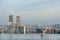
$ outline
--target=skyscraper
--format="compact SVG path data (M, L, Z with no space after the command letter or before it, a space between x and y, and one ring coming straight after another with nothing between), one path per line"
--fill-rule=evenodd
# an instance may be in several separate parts
M10 15L9 18L9 24L8 22L9 26L9 33L14 33L15 29L15 27L13 23L13 15Z
M16 19L16 27L22 26L21 25L20 16L17 16Z
M13 15L10 15L9 18L9 25L13 24Z
M21 24L20 20L20 16L17 16L16 19L16 33L20 33L20 28Z

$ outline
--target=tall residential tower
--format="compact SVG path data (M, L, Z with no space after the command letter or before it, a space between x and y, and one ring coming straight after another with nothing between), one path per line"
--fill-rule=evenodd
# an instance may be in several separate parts
M16 19L16 33L20 33L20 27L21 25L20 16L17 16Z
M13 23L13 15L10 15L9 18L9 25L12 25Z
M16 19L16 27L20 27L21 25L20 16L17 16Z

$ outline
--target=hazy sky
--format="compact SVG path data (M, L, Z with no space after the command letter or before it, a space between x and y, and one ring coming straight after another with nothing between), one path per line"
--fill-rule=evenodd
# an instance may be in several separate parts
M7 24L8 22L8 16L12 14L14 15L14 22L15 20L17 15L20 16L21 16L21 22L24 24L55 24L59 23L60 25L60 0L0 0L0 24Z

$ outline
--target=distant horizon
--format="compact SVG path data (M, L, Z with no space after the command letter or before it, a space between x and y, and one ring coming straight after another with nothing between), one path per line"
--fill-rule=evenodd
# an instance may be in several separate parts
M14 17L14 23L16 20L16 16L21 16L21 23L24 24L49 24L47 25L52 24L60 24L60 0L0 0L0 24L7 24L8 22L9 15L13 15Z
M47 24L47 23L40 23L40 22L36 21L36 23L34 23L34 20L33 21L32 20L27 20L28 21L28 23L25 21L25 23L24 23L24 20L22 20L22 18L21 18L21 24L43 24L44 25L60 24L60 23L50 23L50 24ZM5 18L3 20L1 20L2 21L2 23L0 23L0 25L5 25L5 24L8 24L9 21L9 15L8 15L8 19L5 20ZM13 15L13 22L16 23L16 16L14 17L14 15ZM29 22L32 22L32 23L29 23ZM2 18L0 17L0 18ZM12 14L11 14L12 15ZM17 15L18 16L18 15ZM21 16L20 16L21 17ZM5 20L5 21L4 20ZM5 23L4 23L5 22Z

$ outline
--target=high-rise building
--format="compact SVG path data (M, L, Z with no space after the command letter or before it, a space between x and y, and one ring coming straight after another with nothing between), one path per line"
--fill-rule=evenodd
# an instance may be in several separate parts
M13 22L13 15L10 15L9 18L9 22Z
M13 15L10 15L9 18L9 25L13 24Z
M16 33L20 33L20 28L21 24L20 20L20 16L17 16L16 19Z
M55 24L55 28L60 29L60 25L59 24Z
M13 23L13 15L10 15L9 18L9 24L8 22L9 26L9 33L14 33L15 29L15 27Z
M16 19L16 27L22 26L21 25L20 16L17 16Z
M58 33L56 34L60 33L60 24L55 24L55 29L56 27L55 33Z

